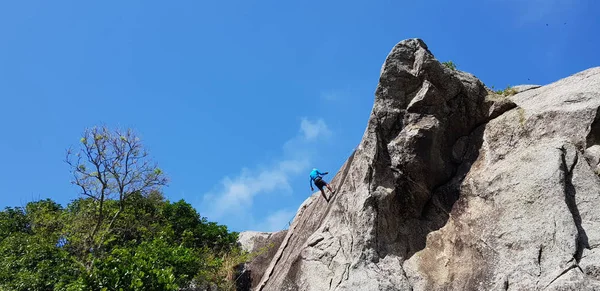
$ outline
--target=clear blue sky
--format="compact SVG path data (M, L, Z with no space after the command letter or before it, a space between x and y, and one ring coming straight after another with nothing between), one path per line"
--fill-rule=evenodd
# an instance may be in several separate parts
M423 39L440 61L453 60L460 69L473 73L489 86L504 87L509 84L545 84L600 64L600 2L595 0L369 1L2 1L0 7L0 207L19 206L36 199L51 198L64 205L79 194L63 161L65 148L76 145L84 128L100 124L135 128L153 157L172 180L164 190L168 200L185 199L211 220L228 225L233 230L283 230L303 201L310 195L308 172L314 166L334 174L361 139L370 112L381 66L391 48L400 40L416 37Z

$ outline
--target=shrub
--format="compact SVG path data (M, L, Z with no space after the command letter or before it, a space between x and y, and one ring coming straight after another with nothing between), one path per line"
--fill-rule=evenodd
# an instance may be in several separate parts
M451 61L446 61L448 62L443 62L442 64L447 67L451 69L452 70L456 70L456 65Z
M502 90L498 90L494 91L496 94L506 96L511 96L517 94L517 92L514 88L509 85L504 89ZM493 90L493 87L492 88Z

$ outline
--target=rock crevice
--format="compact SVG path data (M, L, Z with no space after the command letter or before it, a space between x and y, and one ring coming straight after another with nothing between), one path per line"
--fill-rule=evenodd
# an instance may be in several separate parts
M597 288L600 275L600 253L590 246L600 245L600 217L594 210L600 208L600 178L593 172L600 162L600 68L593 68L545 86L520 86L515 96L505 97L492 94L481 81L471 74L445 67L434 56L421 39L408 39L399 43L391 50L383 64L371 114L361 142L331 181L337 192L327 204L317 191L303 204L256 290L433 290L562 289Z
M573 150L575 154L571 154L571 161L567 161L569 154L564 146L560 148L561 154L561 159L562 183L564 186L565 203L566 203L573 218L574 223L577 229L578 234L576 238L576 250L573 256L577 264L580 262L584 248L590 249L587 233L586 232L582 225L582 218L576 202L576 189L572 182L574 169L579 159L579 153L577 150Z

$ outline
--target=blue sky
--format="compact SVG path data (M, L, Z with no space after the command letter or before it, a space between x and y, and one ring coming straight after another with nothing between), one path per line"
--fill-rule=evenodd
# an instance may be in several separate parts
M225 224L234 231L251 230L273 231L286 228L301 203L310 195L308 172L315 166L334 175L362 137L371 108L382 62L393 46L405 38L421 37L440 61L450 60L495 88L521 84L545 84L600 64L600 2L592 0L357 1L130 1L4 1L0 3L0 207L23 205L32 200L51 198L64 205L78 196L78 189L71 185L68 167L63 161L66 148L77 143L84 128L100 124L133 128L142 138L143 143L172 181L164 191L169 200L185 199L210 220Z

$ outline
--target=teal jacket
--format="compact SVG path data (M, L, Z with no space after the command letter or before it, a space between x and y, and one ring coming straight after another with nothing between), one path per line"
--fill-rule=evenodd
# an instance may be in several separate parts
M317 177L321 177L327 174L328 174L328 172L324 172L324 173L319 171L318 169L314 168L311 172L309 176L310 176L310 181L309 181L311 189L313 186L313 182Z

